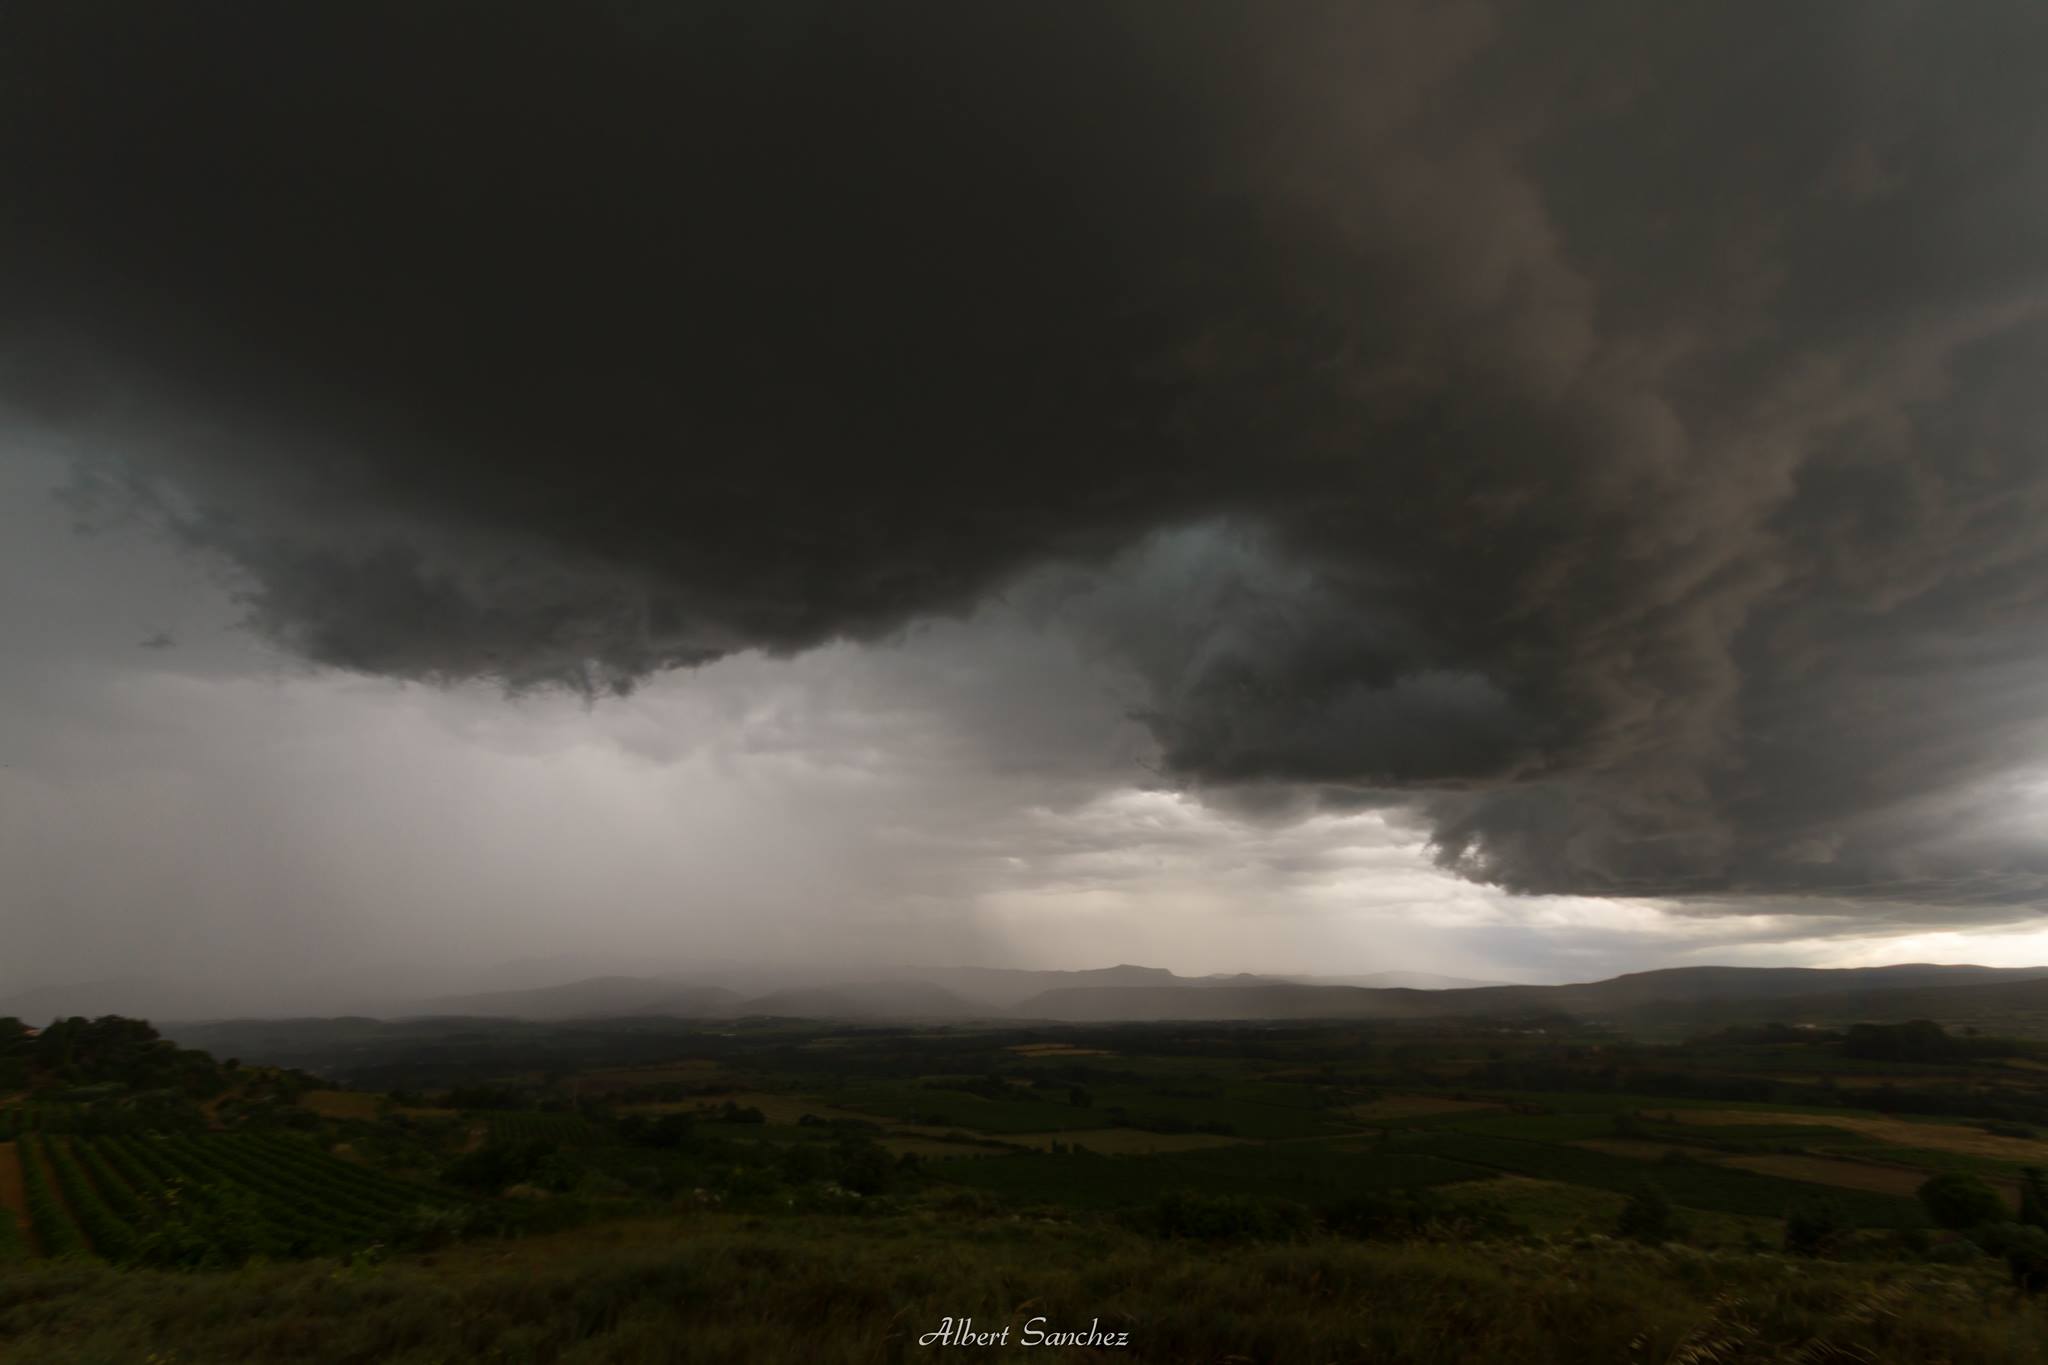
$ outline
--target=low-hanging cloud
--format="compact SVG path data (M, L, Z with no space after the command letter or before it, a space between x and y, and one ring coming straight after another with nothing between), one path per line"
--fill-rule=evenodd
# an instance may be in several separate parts
M246 573L252 621L312 660L377 674L603 690L749 648L791 653L1024 592L1132 674L1168 776L1224 798L1282 792L1421 811L1447 867L1521 891L1624 895L1897 899L2010 918L2048 889L2048 847L2001 814L2004 774L2044 750L2038 687L2048 672L2048 472L2037 378L2048 350L2048 11L2034 4L1819 4L1786 11L1490 4L972 6L191 4L48 1L0 15L5 397L44 426L98 433L133 456L112 482Z

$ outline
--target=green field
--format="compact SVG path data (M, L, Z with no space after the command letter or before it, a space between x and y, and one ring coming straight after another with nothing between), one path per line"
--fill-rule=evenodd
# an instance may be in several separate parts
M402 1183L332 1158L302 1140L273 1135L211 1134L200 1136L88 1137L33 1134L18 1142L29 1234L40 1256L52 1258L92 1257L116 1262L201 1263L257 1255L290 1257L344 1252L394 1239L410 1221L459 1206L459 1196Z

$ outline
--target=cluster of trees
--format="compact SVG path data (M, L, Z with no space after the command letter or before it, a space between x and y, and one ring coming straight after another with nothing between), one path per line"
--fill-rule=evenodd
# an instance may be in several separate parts
M829 1140L771 1143L736 1140L707 1125L719 1121L762 1122L760 1111L728 1102L721 1108L688 1113L621 1115L611 1127L619 1141L569 1145L551 1138L495 1137L444 1166L439 1176L452 1185L487 1195L517 1188L583 1196L672 1198L696 1192L714 1192L739 1200L780 1198L807 1191L874 1196L892 1192L914 1177L920 1163L913 1157L895 1157L861 1130L873 1126L822 1120L807 1126L830 1128Z
M1024 1090L996 1072L984 1076L935 1079L922 1082L922 1089L967 1094L994 1101L1016 1100Z
M133 1090L173 1090L198 1099L220 1094L232 1083L236 1062L218 1063L204 1051L181 1048L161 1036L148 1022L111 1015L92 1019L77 1017L57 1020L39 1031L12 1017L0 1018L0 1091L53 1087L76 1088L109 1082Z
M578 1184L582 1171L557 1142L531 1139L487 1142L474 1151L458 1157L441 1172L443 1182L480 1193L497 1194L518 1185L559 1192L569 1191Z
M1937 1022L1922 1019L1892 1025L1861 1023L1851 1026L1839 1045L1844 1057L1887 1062L1930 1063L2019 1055L2035 1049L2016 1039L1952 1035Z
M2048 1290L2048 1176L2035 1167L2024 1171L2018 1212L2010 1211L2000 1193L1986 1182L1973 1176L1951 1174L1935 1176L1920 1187L1918 1197L1935 1224L1961 1233L1985 1252L2005 1259L2015 1287L2032 1294Z
M1762 1045L1837 1043L1843 1039L1838 1031L1774 1022L1754 1026L1730 1025L1697 1041L1701 1044Z

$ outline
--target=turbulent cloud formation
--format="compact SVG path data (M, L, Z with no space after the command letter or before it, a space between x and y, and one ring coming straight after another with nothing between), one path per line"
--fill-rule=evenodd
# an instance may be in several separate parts
M2043 750L2039 682L2048 675L2048 469L2035 379L2048 349L2048 12L2034 4L1816 4L1783 11L1454 3L1295 5L298 4L48 2L0 15L6 396L35 420L137 453L103 481L247 572L253 620L310 659L396 677L622 689L660 669L888 633L1014 591L1133 670L1168 775L1221 798L1418 809L1446 866L1517 890L1615 895L1897 899L2010 919L2048 890L2048 848L2010 816L2011 771Z

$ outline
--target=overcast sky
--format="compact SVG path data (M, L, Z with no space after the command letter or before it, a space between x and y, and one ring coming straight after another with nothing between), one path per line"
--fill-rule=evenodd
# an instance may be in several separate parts
M2036 4L1809 4L1770 11L1488 4L722 5L50 4L0 16L0 751L0 991L135 974L200 983L250 1007L367 980L429 992L560 970L684 971L719 964L1163 965L1185 972L1430 970L1491 979L1570 980L1674 963L2048 962L2048 439L2038 378L2048 345L2048 11Z

